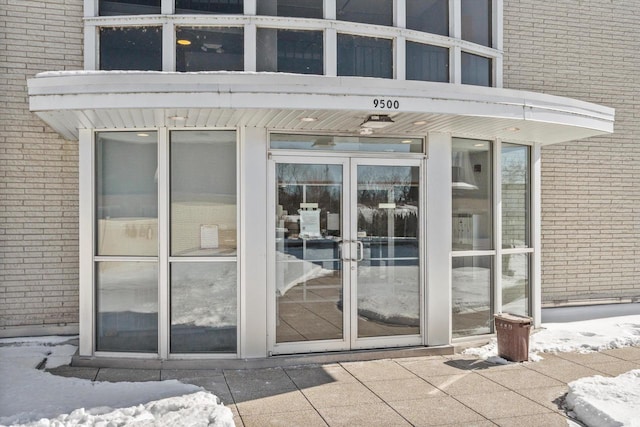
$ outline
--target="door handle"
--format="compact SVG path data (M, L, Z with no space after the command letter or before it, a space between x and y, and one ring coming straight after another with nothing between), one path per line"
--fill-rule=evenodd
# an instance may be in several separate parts
M353 261L359 262L363 260L364 258L364 246L362 241L358 240L355 240L356 244L357 244L360 251L360 256L356 256L358 257Z

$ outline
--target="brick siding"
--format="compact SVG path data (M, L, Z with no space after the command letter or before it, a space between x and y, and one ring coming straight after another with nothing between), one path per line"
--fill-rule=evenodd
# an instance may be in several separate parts
M504 0L504 87L529 90L579 99L616 108L615 131L613 135L546 147L542 150L542 279L543 305L609 298L626 299L640 299L640 221L640 53L640 32L637 28L640 1L550 0L536 1Z
M78 322L78 163L77 142L63 140L28 110L26 79L44 71L83 69L82 43L82 0L46 0L42 1L0 0L0 125L0 329L15 326L30 326L65 325Z

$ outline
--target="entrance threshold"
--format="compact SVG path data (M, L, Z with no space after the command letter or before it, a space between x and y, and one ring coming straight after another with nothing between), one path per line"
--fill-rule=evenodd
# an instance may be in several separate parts
M428 347L414 347L333 352L274 356L266 358L244 359L174 359L170 360L108 357L91 357L74 355L70 366L77 367L86 367L144 369L255 369L307 365L316 365L343 362L366 361L379 359L450 355L454 354L454 346L450 345Z

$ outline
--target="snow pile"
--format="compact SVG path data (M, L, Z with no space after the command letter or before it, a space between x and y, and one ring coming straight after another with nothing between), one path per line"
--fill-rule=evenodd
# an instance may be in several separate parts
M623 426L640 426L640 370L634 370L613 378L598 376L583 378L569 383L569 391L566 400L566 407L581 421L588 426L606 427Z
M45 419L25 424L15 425L15 427L86 426L112 426L134 425L183 427L201 426L222 427L234 425L231 411L218 403L217 397L207 392L199 392L191 394L154 401L147 404L118 409L103 407L86 410L82 408L75 410L69 414L60 415L54 419Z
M47 368L68 364L77 347L67 343L68 337L43 337L0 340L0 425L30 425L34 426L65 425L91 425L95 423L106 425L125 425L141 420L148 424L165 425L179 425L172 420L177 419L185 425L198 425L233 426L232 411L218 403L215 396L202 392L200 387L181 383L177 380L133 383L127 382L113 383L61 377L36 369L44 361ZM162 401L146 403L158 399ZM86 410L77 408L97 408ZM189 393L195 394L178 397Z
M542 359L537 353L552 352L577 352L584 353L631 346L640 346L640 315L608 318L566 323L553 323L543 324L543 329L532 334L530 338L529 355L529 361L538 361ZM490 343L480 348L472 348L465 350L464 354L473 355L494 363L509 363L497 356L497 340L492 339Z

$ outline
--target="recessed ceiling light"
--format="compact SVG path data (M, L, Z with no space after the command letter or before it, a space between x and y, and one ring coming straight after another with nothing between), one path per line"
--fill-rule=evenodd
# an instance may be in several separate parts
M150 135L147 133L137 133L137 136L142 137L147 137Z
M420 120L420 121L413 122L413 124L418 126L420 125L424 125L428 122L424 120Z
M474 144L474 147L483 147L486 145L483 143L477 143L479 144Z
M192 42L190 40L186 39L178 39L177 42L177 44L184 46L188 46L192 44Z
M184 116L171 116L167 119L178 121L184 121L188 118Z
M410 139L404 139L406 140L403 140L400 142L406 144L410 144L414 141Z
M505 130L511 132L516 132L520 131L520 128L516 127L508 127L510 128L506 128Z
M313 117L304 117L300 118L300 121L305 122L314 122L318 120L317 118Z

